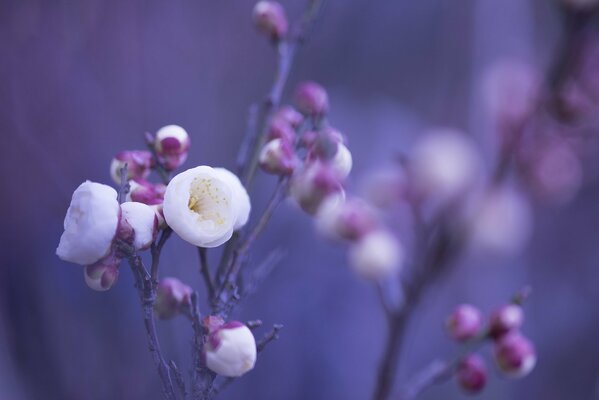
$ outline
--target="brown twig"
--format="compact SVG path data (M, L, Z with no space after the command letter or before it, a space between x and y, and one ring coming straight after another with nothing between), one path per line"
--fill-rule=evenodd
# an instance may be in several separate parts
M200 271L203 277L206 287L209 301L213 300L214 294L214 283L209 267L207 257L207 249L202 247L198 247L198 251L200 262Z

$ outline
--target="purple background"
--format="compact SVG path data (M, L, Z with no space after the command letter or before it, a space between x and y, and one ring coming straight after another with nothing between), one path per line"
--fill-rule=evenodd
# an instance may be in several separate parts
M159 399L159 382L148 352L138 303L128 268L124 264L117 286L105 293L92 292L84 285L81 267L62 262L54 255L72 190L85 179L109 183L108 168L111 157L121 149L140 148L143 133L174 122L188 129L193 141L187 166L202 164L232 167L244 127L248 106L264 96L272 79L274 58L272 50L249 23L252 1L61 1L19 0L0 2L0 135L3 151L0 158L3 220L0 275L0 399ZM513 0L330 1L308 44L302 49L290 82L311 78L329 87L333 104L331 120L348 136L355 161L355 178L386 162L426 126L445 125L462 128L485 140L477 82L485 67L507 55L546 65L561 31L554 2ZM590 399L599 396L599 346L597 246L597 204L599 184L592 180L574 201L561 208L538 208L533 239L524 254L513 258L466 257L454 275L430 290L410 327L398 379L404 380L437 356L451 356L458 349L443 336L442 321L455 304L470 300L488 312L526 282L536 290L528 305L525 332L536 342L540 364L528 378L512 382L493 373L483 399ZM315 234L311 220L291 206L284 205L254 250L254 260L260 260L273 247L284 247L289 253L283 264L241 311L240 320L260 318L267 324L281 323L285 326L280 339L260 356L256 369L226 391L226 399L364 399L369 397L384 338L384 320L373 289L352 275L346 267L343 249L324 242ZM195 251L177 238L168 242L162 273L177 276L201 291ZM165 353L186 368L191 332L183 318L158 324ZM274 183L271 177L261 176L252 196L255 210L260 210ZM421 399L462 398L453 382L427 390ZM286 1L290 15L299 15L303 1Z

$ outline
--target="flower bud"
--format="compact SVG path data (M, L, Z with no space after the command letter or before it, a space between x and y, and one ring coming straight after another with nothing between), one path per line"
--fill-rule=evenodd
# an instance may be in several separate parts
M145 180L133 180L129 182L130 188L126 198L127 201L133 201L150 205L162 204L164 198L164 194L166 190L166 186L160 183L154 184Z
M352 245L349 251L349 261L350 265L357 274L366 279L373 280L379 280L390 277L398 271L403 260L403 250L394 236L387 232L383 231L375 231L366 235L356 243Z
M373 212L367 204L359 199L349 199L344 201L343 196L333 195L325 199L319 208L316 215L316 223L318 230L326 236L335 239L344 239L352 241L358 240L374 230L378 224L377 219Z
M273 119L280 119L287 122L291 126L296 129L303 123L303 115L290 106L286 105L280 107L274 114Z
M254 6L253 13L253 21L257 29L261 32L269 36L274 40L278 40L285 36L288 30L288 23L284 8L278 2L272 1L260 1Z
M267 143L263 148L259 156L260 166L265 172L278 175L289 175L293 173L299 161L292 146L286 141L282 139L274 139Z
M98 291L105 291L111 288L117 280L119 272L118 268L121 261L121 258L117 256L113 251L110 254L99 261L91 265L85 266L84 271L84 276L86 284L92 289Z
M290 123L285 120L281 118L272 118L269 123L267 133L267 140L280 139L291 144L295 143L296 134L295 130Z
M153 242L157 233L158 221L154 209L145 204L136 202L126 202L121 205L122 217L131 227L133 231L132 244L136 250L143 250L149 248Z
M294 176L291 183L290 193L292 197L303 210L310 214L314 214L322 203L325 198L333 194L343 193L343 188L336 173L326 164L320 162L316 162L311 164Z
M176 278L168 277L170 278L161 279L156 288L156 299L154 305L154 310L157 316L161 319L169 319L179 314L183 309L191 304L191 299L192 289Z
M512 331L518 330L522 325L524 321L524 313L521 306L516 304L508 304L496 310L491 314L489 326L490 334L493 338L498 338Z
M153 165L153 159L152 155L149 151L135 150L130 151L123 151L118 153L112 161L110 167L110 173L111 177L115 183L120 184L121 182L121 170L127 163L127 179L145 179L149 174Z
M479 393L484 387L487 380L487 371L484 360L478 354L470 354L461 360L458 364L456 370L456 378L459 385L466 393Z
M158 158L161 164L167 171L171 171L179 167L186 160L190 142L189 136L185 130L181 127L176 125L169 125L160 129L156 134L154 141L154 147Z
M241 376L254 368L257 356L257 351L255 339L249 328L242 323L237 321L231 321L221 325L210 333L205 348L205 355L206 365L209 369L218 374L227 377L237 377Z
M308 116L315 117L321 116L327 113L329 108L329 101L327 92L322 86L314 82L307 81L299 84L295 91L295 100L299 111Z
M472 339L476 337L480 334L482 326L482 313L475 307L468 304L461 304L455 308L455 309L446 321L446 328L449 336L454 340L460 342L464 342Z
M502 337L495 345L494 354L499 369L505 374L510 377L519 378L524 376L531 372L536 363L536 353L533 344L525 337L518 332L512 332Z
M333 128L326 128L316 134L316 138L310 147L309 159L333 160L337 154L339 149L339 145L343 143L343 135L337 130Z

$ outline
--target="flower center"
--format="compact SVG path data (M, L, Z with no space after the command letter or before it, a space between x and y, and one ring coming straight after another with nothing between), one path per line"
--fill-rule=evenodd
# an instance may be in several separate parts
M197 214L200 221L210 221L219 226L223 225L226 221L226 209L228 208L229 202L224 192L217 181L209 178L201 178L199 177L194 179L190 187L190 195L188 203L188 208Z

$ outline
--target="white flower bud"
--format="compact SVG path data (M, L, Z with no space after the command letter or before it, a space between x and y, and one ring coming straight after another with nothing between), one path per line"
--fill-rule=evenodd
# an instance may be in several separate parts
M171 171L177 168L186 160L188 151L190 144L189 134L181 127L177 125L169 125L160 129L156 134L154 141L154 145L157 157L161 164L166 170Z
M230 239L234 230L239 228L247 222L250 210L250 201L245 189L235 175L223 168L212 168L208 166L199 166L183 172L175 176L168 185L164 198L163 211L166 222L181 238L196 246L203 247L216 247Z
M288 175L292 174L298 163L297 157L291 144L283 139L277 138L266 143L262 149L259 156L259 162L261 167L265 172L273 174Z
M130 225L133 230L133 245L136 250L143 250L149 248L153 242L155 238L157 230L158 222L155 211L152 207L142 203L136 202L126 202L121 205L122 217Z
M237 321L232 321L222 325L210 334L208 342L206 344L205 356L207 368L220 375L228 377L239 377L254 368L257 356L257 351L255 339L249 328L243 324Z
M355 198L345 200L345 196L341 194L333 194L324 200L318 210L315 218L317 229L328 238L335 239L343 239L353 241L358 240L375 229L378 223L377 219L372 209L362 200Z
M350 265L356 273L366 279L374 280L378 280L386 278L397 272L403 260L403 251L398 241L391 234L384 231L375 231L366 235L349 249L349 259Z
M111 288L117 280L119 272L118 266L122 260L112 251L110 254L94 264L86 266L84 269L84 278L87 285L92 289L98 291L105 291Z
M353 162L351 153L347 147L342 143L338 143L336 155L331 159L331 165L332 169L336 172L341 180L345 179L349 174L352 168Z
M82 265L91 265L108 254L119 223L120 208L117 199L117 192L109 186L97 183L86 181L77 188L74 193L64 221L64 232L61 237L56 253L62 260Z

